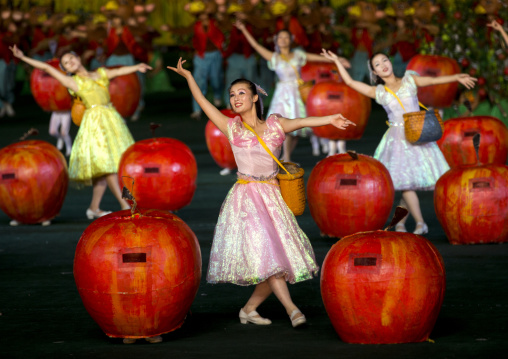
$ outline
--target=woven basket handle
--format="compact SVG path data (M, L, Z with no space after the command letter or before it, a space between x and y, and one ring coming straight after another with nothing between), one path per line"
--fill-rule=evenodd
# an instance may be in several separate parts
M291 178L294 179L294 177L282 164L273 154L259 135L244 121L243 122L244 126L253 133L255 134L259 142L262 146L268 153L278 164L278 165L282 167Z
M398 101L402 108L406 111L404 106L402 102L398 96L390 89L388 87L384 86L385 90L394 96ZM419 105L424 108L424 109L428 111L428 108L425 106L420 102L419 101Z

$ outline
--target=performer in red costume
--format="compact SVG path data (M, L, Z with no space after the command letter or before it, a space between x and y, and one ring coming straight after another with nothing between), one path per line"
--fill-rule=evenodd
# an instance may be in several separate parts
M133 66L138 62L142 63L147 62L148 54L136 40L126 23L128 19L133 13L133 5L128 2L116 4L116 9L112 1L106 5L109 6L111 19L111 27L106 42L107 48L106 59L106 66ZM144 90L145 76L141 73L137 73L138 78L142 89L139 103L135 113L131 118L132 121L137 121L145 105L144 98Z
M392 8L387 9L386 12L393 16L393 23L395 27L392 38L388 40L388 46L390 46L390 53L393 57L393 64L394 72L397 77L403 77L410 59L418 53L415 42L416 34L414 27L410 26L412 9L411 4L406 1L392 1Z
M309 46L309 41L302 25L295 15L296 10L298 5L296 0L276 0L270 2L269 9L273 16L276 17L276 25L275 32L277 33L282 30L288 30L293 37L293 42L304 49Z
M220 106L222 102L224 84L223 79L224 74L222 64L225 41L225 37L220 24L214 16L217 11L217 5L214 1L208 0L193 1L187 5L185 9L196 17L196 21L192 26L185 28L167 28L174 34L193 34L192 43L195 51L193 59L193 75L197 83L203 94L207 93L209 81L213 91L214 103L215 106ZM201 118L201 108L193 97L191 118L198 120Z

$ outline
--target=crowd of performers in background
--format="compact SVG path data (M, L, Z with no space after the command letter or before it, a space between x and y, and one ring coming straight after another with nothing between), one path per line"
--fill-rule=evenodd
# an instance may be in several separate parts
M439 27L434 20L440 10L430 0L410 1L391 1L389 10L367 1L355 1L341 13L328 6L326 1L315 1L302 5L296 0L253 0L247 1L203 0L189 2L184 9L196 18L192 26L176 28L165 24L157 29L149 25L150 13L156 10L153 5L130 1L106 1L100 12L84 18L74 14L52 13L51 7L33 6L26 12L7 6L1 10L0 30L0 117L15 116L15 95L16 79L24 81L24 91L28 91L29 67L21 65L8 48L14 44L34 59L44 61L71 50L80 56L85 67L93 71L102 66L131 66L137 63L148 63L154 70L147 74L137 73L143 90L138 108L130 120L136 121L144 108L146 92L173 90L166 70L162 65L162 54L152 42L165 31L181 38L181 47L193 52L192 64L193 75L204 94L211 88L214 106L229 107L228 94L225 87L236 78L254 79L273 96L264 105L269 107L268 114L276 112L289 118L306 117L305 107L296 87L290 88L301 68L308 61L328 61L318 55L323 47L341 55L348 46L353 48L343 63L354 80L369 82L368 59L375 53L382 50L390 55L396 76L403 77L408 61L439 34ZM320 150L330 155L347 150L344 141L319 140L307 128L290 135L284 146L283 160L288 161L299 137L310 137L314 155L320 155ZM50 121L50 134L58 138L57 147L70 155L72 142L69 133L71 119L69 111L52 113ZM486 13L483 26L488 24L506 39L506 33L501 25L493 20L502 2L479 0ZM196 101L192 100L191 118L200 119L202 112ZM350 19L348 28L336 19ZM294 54L294 60L287 61L290 49Z

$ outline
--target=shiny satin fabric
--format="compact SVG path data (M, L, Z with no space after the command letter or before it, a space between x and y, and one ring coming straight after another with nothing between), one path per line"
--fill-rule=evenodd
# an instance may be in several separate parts
M297 118L302 118L307 116L306 108L299 91L297 77L295 70L299 71L306 63L306 56L305 52L299 49L293 50L294 55L289 61L284 61L279 54L275 52L268 64L269 69L275 72L278 79L273 97L268 110L268 114L279 114L286 118L292 119ZM312 133L311 128L304 128L292 133L292 135L305 137Z
M389 127L382 139L375 152L374 157L384 164L392 178L395 190L433 190L436 182L442 174L450 168L436 142L429 142L421 144L411 144L405 139L403 113L408 112L415 112L420 110L417 95L417 87L411 75L419 75L413 71L406 71L399 89L396 94L404 105L405 111L395 97L387 92L382 84L376 87L376 102L382 105L387 113L389 121Z
M260 283L272 276L283 277L287 282L294 283L312 278L319 271L310 241L298 225L296 219L287 206L282 197L275 177L278 171L277 164L261 146L255 135L243 126L240 118L236 117L228 122L228 134L239 169L238 177L244 183L236 183L229 192L222 206L215 232L212 246L207 277L208 283L231 283L239 285L251 285ZM285 135L275 114L267 119L267 129L261 136L275 156L279 156Z

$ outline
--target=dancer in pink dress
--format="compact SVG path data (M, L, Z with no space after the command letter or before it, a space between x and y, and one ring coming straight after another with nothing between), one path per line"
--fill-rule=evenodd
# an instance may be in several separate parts
M248 124L263 140L275 156L279 155L286 134L304 127L319 126L330 124L342 129L355 124L339 114L330 116L288 119L272 113L265 122L262 116L262 106L258 91L265 92L247 79L234 80L229 89L231 109L239 115L232 119L224 115L204 97L191 73L181 67L184 62L180 57L177 67L168 67L186 79L193 96L209 119L227 136L232 146L238 168L239 181L232 187L223 204L216 228L211 253L207 279L209 283L231 283L239 285L256 285L254 292L239 314L241 324L251 323L265 325L272 323L269 319L263 318L256 312L257 307L273 292L284 306L294 327L306 323L306 318L292 301L286 282L294 283L312 278L318 271L312 247L307 237L299 227L295 218L282 198L276 177L278 170L277 164L259 142L255 134L246 128L244 124Z

